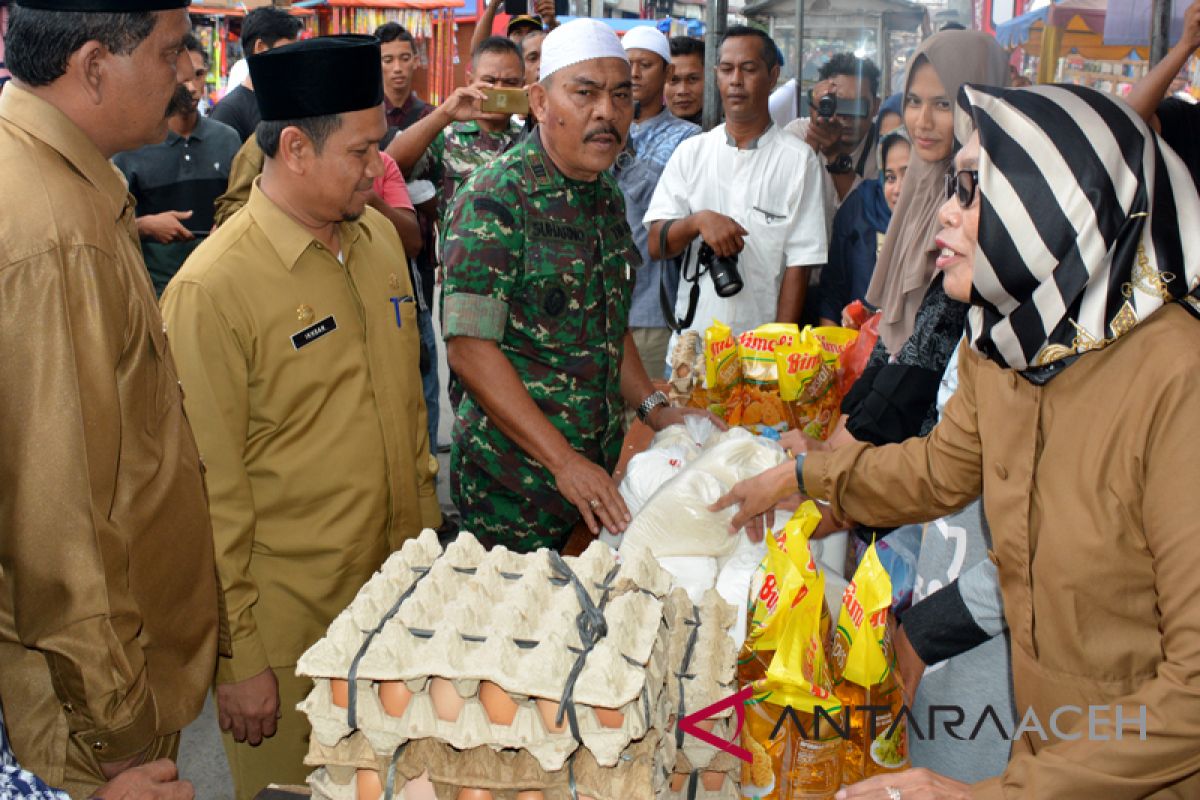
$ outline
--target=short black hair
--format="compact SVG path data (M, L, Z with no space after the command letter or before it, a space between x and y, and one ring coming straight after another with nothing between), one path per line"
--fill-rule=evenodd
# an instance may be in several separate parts
M473 52L471 58L473 63L481 56L488 53L505 54L511 54L523 63L523 54L521 48L509 38L502 36L489 36L478 45Z
M774 41L766 32L754 27L742 25L735 25L728 28L721 40L718 50L723 47L725 42L733 38L754 37L759 39L762 51L762 57L768 70L780 66L781 62L779 51Z
M967 30L966 26L961 23L955 21L951 21L946 23L941 27L940 31L959 30Z
M689 36L677 36L670 39L670 52L672 56L683 56L694 55L698 56L703 60L705 52L705 45L703 41Z
M255 135L260 148L267 157L274 158L277 154L283 130L288 127L297 127L313 142L315 151L320 154L330 136L342 126L342 115L334 114L293 120L261 121L257 126Z
M263 6L250 11L244 18L242 22L240 42L245 57L253 56L255 43L261 40L267 48L272 48L281 40L290 40L298 38L302 27L301 21L283 9L271 6Z
M872 60L859 58L853 52L841 52L834 55L818 70L818 81L824 81L836 75L842 75L862 80L867 82L872 97L877 97L882 73Z
M383 44L389 43L397 40L409 43L413 50L414 54L416 53L416 44L413 35L403 26L395 22L388 22L379 26L374 32L374 36Z
M209 53L204 48L198 37L189 32L184 38L183 45L187 51L200 54L206 68L210 67L211 63Z
M126 55L133 52L154 30L158 17L152 12L67 12L24 8L19 4L12 7L5 38L7 67L14 77L30 86L47 86L65 75L70 57L89 41L98 41L115 55Z
M879 169L883 170L890 152L895 146L902 143L911 148L911 143L906 133L904 133L902 128L890 132L883 137L880 143L880 158Z

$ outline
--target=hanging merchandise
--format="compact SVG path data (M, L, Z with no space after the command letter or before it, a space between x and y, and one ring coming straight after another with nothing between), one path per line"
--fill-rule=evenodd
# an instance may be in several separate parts
M322 30L329 35L352 34L371 34L380 26L388 22L400 24L413 36L416 52L421 64L427 71L426 101L436 106L454 89L454 67L459 62L456 49L457 27L451 8L463 6L462 0L447 0L443 3L418 0L403 5L395 0L381 0L381 5L373 6L359 0L330 0L329 4L318 8L322 23Z

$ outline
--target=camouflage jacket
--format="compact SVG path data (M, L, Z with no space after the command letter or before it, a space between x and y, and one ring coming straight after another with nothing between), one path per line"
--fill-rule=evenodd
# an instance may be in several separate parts
M445 220L446 211L451 205L456 192L475 169L492 161L499 155L508 151L516 142L523 128L514 121L510 121L508 128L500 133L493 134L481 128L476 121L454 123L438 135L429 148L433 176L440 192L439 203L439 214L441 219Z
M622 195L611 175L604 173L591 183L570 180L557 170L536 134L474 173L453 200L443 241L445 338L464 336L495 340L514 367L535 403L578 452L609 470L615 466L621 445L623 400L620 391L620 370L634 278L630 266L641 263L625 217ZM555 491L553 476L499 431L469 394L459 406L453 446L510 490L552 496L563 507L550 510L567 519L575 512Z

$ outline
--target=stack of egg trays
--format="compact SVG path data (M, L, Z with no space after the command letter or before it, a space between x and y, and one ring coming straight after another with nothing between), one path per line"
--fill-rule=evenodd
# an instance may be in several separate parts
M436 737L465 750L480 745L529 749L547 770L559 769L578 744L565 725L559 732L549 731L531 700L523 700L511 725L493 726L474 695L480 680L490 680L515 695L557 702L581 641L574 622L580 606L573 589L551 568L546 551L523 556L498 547L487 553L470 534L463 534L442 556L431 531L391 558L317 644L302 657L296 672L315 678L315 689L300 706L313 724L310 764L328 764L329 750L360 729L381 758L411 739ZM588 655L574 693L581 738L594 757L611 767L630 742L666 725L665 678L668 670L661 598L670 588L670 578L647 553L632 553L612 577L604 610L609 632ZM592 603L598 604L605 594L602 581L615 572L612 551L596 542L583 556L564 560L586 587ZM357 665L355 729L350 724L344 698L335 701L336 685L344 682L369 632L418 578L418 584L366 648ZM438 718L428 691L431 677L448 677L465 700L461 713L452 722ZM411 698L399 718L384 713L376 681L402 681ZM621 713L620 728L605 727L596 717L594 708L613 710Z
M736 669L737 648L729 633L737 613L715 590L706 591L699 604L693 603L682 589L676 589L666 598L665 609L670 637L668 648L672 669L667 686L672 720L692 714L737 693ZM672 744L682 739L674 754L672 774L659 798L670 799L693 797L703 800L735 800L739 795L741 762L733 755L690 735L679 737L673 725L668 738ZM702 725L718 738L727 741L738 739L736 714L731 706L710 717L713 722ZM688 791L694 772L696 786Z

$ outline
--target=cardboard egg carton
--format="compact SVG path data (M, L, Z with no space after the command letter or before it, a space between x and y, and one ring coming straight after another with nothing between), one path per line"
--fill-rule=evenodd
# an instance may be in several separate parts
M636 748L652 747L656 768L610 796L651 798L665 794L671 770L707 768L710 772L726 766L712 761L716 749L688 737L677 752L671 721L679 709L681 661L692 627L683 621L700 622L682 693L688 712L719 699L724 676L732 683L736 652L725 648L733 613L714 592L695 607L681 590L670 595L671 577L644 551L631 549L618 568L610 549L597 542L579 557L564 559L590 601L581 603L575 583L555 569L546 550L524 556L499 547L487 552L467 533L443 551L427 536L393 556L330 627L326 637L306 653L297 672L316 678L314 690L300 706L314 727L307 763L319 767L313 778L316 796L353 797L354 774L374 761L384 771L395 753L413 753L429 747L519 755L550 776L570 765L594 764L610 785ZM565 720L557 727L554 717L569 673L576 667L585 641L576 620L585 604L602 610L605 631L582 661L572 697L580 735L577 742ZM357 656L353 727L346 706L346 679ZM448 778L447 789L472 783ZM383 689L391 700L389 713L379 695ZM582 793L604 800L606 792ZM502 714L495 713L498 693Z
M297 662L296 675L317 678L346 677L350 665L371 630L375 628L403 594L424 576L443 553L435 531L426 528L417 539L407 540L399 551L394 552L359 591L353 601L331 623L325 636L306 651Z

